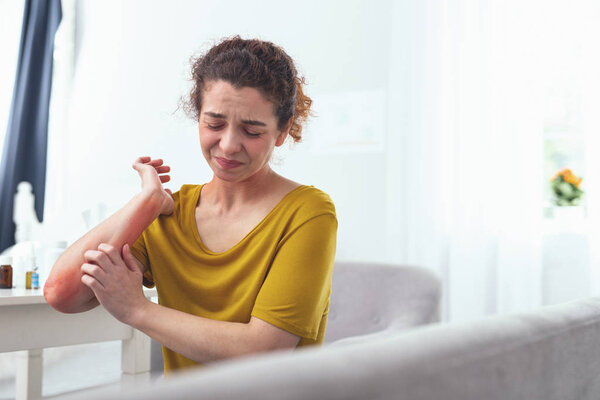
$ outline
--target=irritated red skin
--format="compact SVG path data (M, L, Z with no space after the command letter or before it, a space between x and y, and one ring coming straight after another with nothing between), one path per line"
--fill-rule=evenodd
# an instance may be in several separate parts
M98 303L91 289L84 285L81 281L82 274L80 270L83 261L78 265L72 262L68 266L65 262L75 253L72 248L75 244L66 250L67 257L58 259L53 268L44 286L44 297L49 304L58 311L66 313L73 313L86 311L96 306ZM83 253L80 249L81 255L81 259L83 259ZM71 253L67 253L70 249Z
M78 293L81 292L81 287L83 284L71 278L56 274L48 279L44 286L44 295L48 304L49 304L58 311L67 313L78 312L78 311L69 309L69 305L76 302ZM94 298L93 293L90 289L90 301Z
M56 310L65 313L74 313L86 311L95 307L99 304L92 290L81 282L82 273L81 267L86 261L84 257L85 252L89 250L96 250L101 243L107 243L120 250L126 243L132 245L143 231L160 213L162 202L161 197L152 192L138 194L122 208L70 246L55 263L44 286L44 295L47 302Z

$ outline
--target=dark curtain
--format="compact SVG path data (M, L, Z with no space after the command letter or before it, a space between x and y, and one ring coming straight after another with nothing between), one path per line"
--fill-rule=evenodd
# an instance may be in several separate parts
M15 226L13 222L13 203L17 185L23 180L32 183L35 197L35 209L39 220L43 220L46 168L48 120L52 75L53 49L54 36L62 17L60 0L25 0L20 49L11 107L0 167L0 251L14 244Z

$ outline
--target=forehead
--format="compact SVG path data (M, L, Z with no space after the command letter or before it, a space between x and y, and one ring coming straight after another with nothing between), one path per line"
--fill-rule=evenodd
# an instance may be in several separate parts
M245 87L237 88L225 81L219 80L220 81L210 82L205 85L202 101L202 112L208 111L223 114L232 118L236 116L247 117L275 118L273 103L268 100L259 90L249 87Z

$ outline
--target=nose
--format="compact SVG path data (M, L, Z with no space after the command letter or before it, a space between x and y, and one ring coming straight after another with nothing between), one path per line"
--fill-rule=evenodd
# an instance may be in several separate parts
M241 141L238 133L234 129L230 127L224 131L220 139L219 146L221 151L223 155L228 155L238 153L241 149Z

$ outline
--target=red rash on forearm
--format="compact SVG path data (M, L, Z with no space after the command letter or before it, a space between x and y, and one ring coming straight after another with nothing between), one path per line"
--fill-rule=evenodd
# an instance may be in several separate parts
M84 285L81 281L82 273L80 268L85 262L84 253L88 250L95 250L100 243L107 243L119 249L126 243L132 245L143 231L160 213L159 199L151 194L138 194L122 208L82 237L68 248L55 263L44 287L44 295L48 303L59 311L67 313L83 312L95 307L99 304L91 289Z

